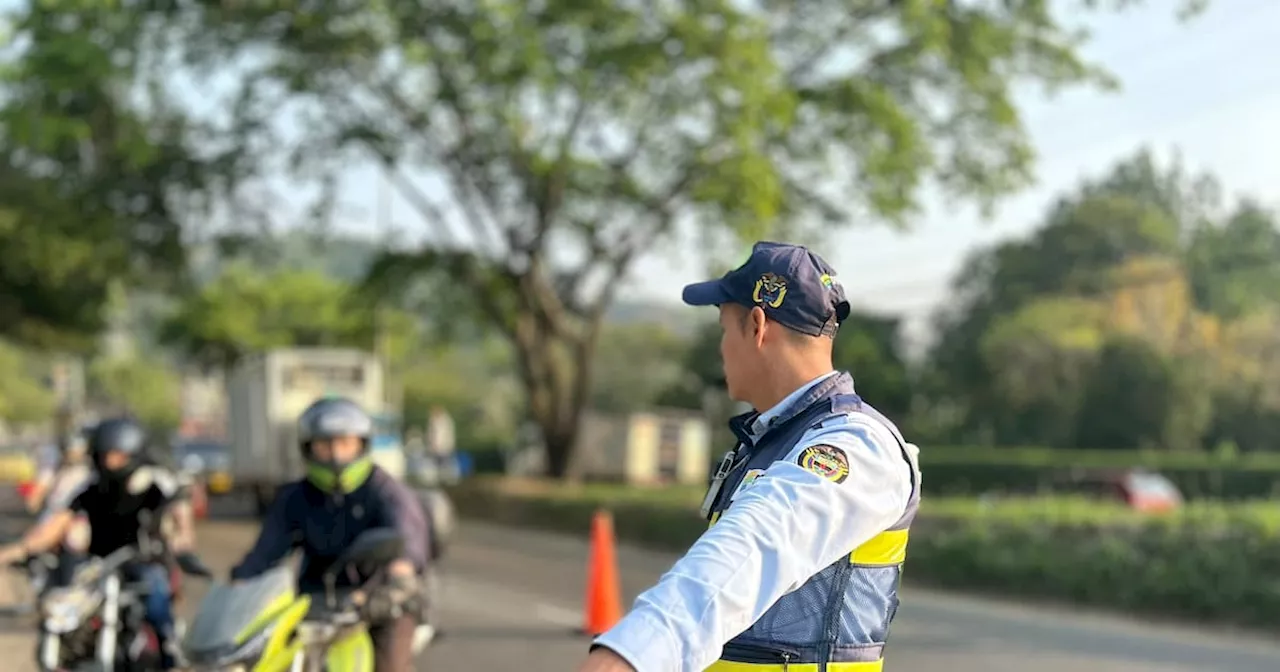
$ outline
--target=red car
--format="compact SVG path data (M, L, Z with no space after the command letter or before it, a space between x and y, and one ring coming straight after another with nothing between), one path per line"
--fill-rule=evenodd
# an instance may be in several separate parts
M1147 512L1161 512L1177 509L1183 502L1183 497L1175 484L1163 475L1142 469L1129 469L1118 471L1104 471L1073 475L1053 489L1059 493L1084 495L1100 499L1122 502L1135 510Z
M1152 472L1134 469L1121 475L1117 484L1121 497L1130 507L1140 511L1159 512L1174 510L1181 506L1183 498L1176 486L1165 476Z

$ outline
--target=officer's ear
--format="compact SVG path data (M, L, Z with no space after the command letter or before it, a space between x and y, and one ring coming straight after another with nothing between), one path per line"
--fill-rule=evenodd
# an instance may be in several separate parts
M753 306L746 315L746 325L748 334L757 347L762 347L766 330L767 328L767 319L763 310L758 306Z

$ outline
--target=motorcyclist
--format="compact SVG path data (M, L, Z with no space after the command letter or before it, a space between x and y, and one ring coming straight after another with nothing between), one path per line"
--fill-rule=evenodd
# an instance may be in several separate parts
M271 569L295 549L302 549L303 559L298 582L300 592L317 593L324 591L323 576L332 563L361 533L374 528L394 528L406 539L404 556L387 566L388 584L382 594L367 596L367 603L393 601L422 605L423 583L429 552L428 522L414 494L399 481L372 463L368 450L374 421L359 405L345 398L326 398L314 403L303 412L298 422L298 442L306 467L306 478L284 486L267 513L257 542L231 574L233 580L250 579ZM369 631L375 647L375 669L381 672L409 672L412 668L412 649L415 632L424 615L417 613L371 622ZM369 577L340 575L338 588L349 588L362 584Z
M87 458L87 429L81 429L59 442L61 450L58 462L47 476L39 480L31 505L39 511L36 525L45 522L59 512L68 510L74 500L92 481L94 476L91 464ZM70 579L78 553L73 553L69 545L60 542L44 561L30 563L33 580L38 592L42 592L44 588L63 585Z
M25 504L29 512L34 514L40 511L55 479L62 461L61 440L58 442L43 444L37 448L34 460L35 464L35 474L30 492L26 497Z
M20 541L0 548L0 563L12 562L52 549L63 540L78 514L88 519L91 536L87 553L103 558L126 546L138 545L143 533L159 535L163 511L172 513L173 526L167 539L169 551L180 556L190 552L194 544L194 525L184 483L175 473L151 463L146 452L147 436L143 428L131 418L105 419L91 431L87 446L93 466L94 480L63 510L55 512L32 528ZM177 665L175 632L169 567L162 562L151 562L130 568L134 579L146 586L145 605L146 619L156 633L161 649L161 664L164 669L174 669Z
M40 514L39 521L43 521L58 511L65 510L92 480L93 474L92 466L87 458L88 438L88 430L80 430L61 442L60 460L42 483L43 487L34 495Z

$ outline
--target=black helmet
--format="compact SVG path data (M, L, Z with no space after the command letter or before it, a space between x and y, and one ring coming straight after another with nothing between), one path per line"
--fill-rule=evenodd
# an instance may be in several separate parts
M139 423L129 417L120 417L101 421L88 435L88 451L96 469L101 475L125 477L139 466L144 459L147 442L146 431ZM120 452L129 456L129 463L124 467L117 470L106 469L105 460L107 453Z
M368 457L368 450L373 431L373 420L360 406L350 399L332 396L315 402L304 411L298 420L298 435L299 447L307 464L307 478L315 485L323 490L334 492L348 492L359 486L368 478L372 465ZM322 462L316 459L311 450L311 442L320 439L332 439L340 437L358 437L361 441L362 447L360 455L356 460L345 464L332 461Z

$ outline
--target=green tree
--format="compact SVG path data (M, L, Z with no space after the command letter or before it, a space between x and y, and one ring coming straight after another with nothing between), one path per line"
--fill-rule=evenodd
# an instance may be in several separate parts
M1033 157L1011 92L1030 82L1053 89L1084 83L1111 83L1099 69L1080 60L1078 35L1046 1L986 4L869 1L792 3L645 5L443 1L428 3L319 3L288 12L258 3L173 3L157 6L147 17L170 51L181 49L188 63L207 70L233 62L244 69L232 111L238 123L236 155L284 149L309 176L351 164L353 154L375 160L421 215L427 242L421 249L399 249L379 267L382 279L400 272L429 273L439 291L465 294L484 319L511 341L532 417L543 427L552 474L566 474L590 383L602 316L633 259L670 233L678 215L688 215L713 239L788 235L874 216L901 223L919 208L919 186L931 179L948 193L987 206L1030 181ZM39 3L40 11L74 14L78 25L110 25L121 9L89 10ZM441 177L448 203L435 203L408 175L427 172ZM296 115L308 132L293 140L276 131L282 109ZM551 257L552 250L575 250L575 264ZM135 40L134 54L155 47Z
M1214 404L1213 418L1205 439L1210 445L1231 441L1245 451L1277 450L1276 433L1280 426L1280 344L1280 304L1272 303L1245 314L1223 326L1215 363L1217 377L1211 388Z
M901 348L899 335L900 319L858 312L854 312L841 324L834 346L833 358L836 369L850 372L854 377L856 389L870 404L898 423L905 421L912 402L912 390L910 376Z
M1071 445L1076 414L1085 378L1105 338L1106 308L1099 303L1077 298L1045 298L1001 318L984 335L979 345L984 368L992 373L992 385L984 391L988 407L1001 409L974 420L984 437L1002 443L1042 443L1058 446Z
M1159 166L1147 150L1117 162L1102 178L1086 181L1051 207L1040 227L1026 240L1004 242L973 254L954 281L955 299L938 321L939 338L929 357L928 377L934 402L957 401L965 408L961 431L970 435L957 438L1018 443L1046 439L1035 430L1047 421L1043 417L1016 419L999 382L1004 375L991 367L1003 365L1006 360L983 355L983 343L999 323L1044 299L1056 300L1062 296L1107 301L1118 285L1161 285L1183 279L1184 241L1220 214L1219 187L1211 177L1188 175L1177 162ZM1134 259L1167 260L1158 273L1146 273L1139 279L1116 276L1113 270ZM1067 416L1050 435L1066 441L1071 419ZM1055 389L1046 377L1041 383L1048 399Z
M170 285L184 267L183 232L207 214L208 197L219 191L213 176L218 158L193 151L200 128L168 105L164 88L147 87L163 68L141 56L137 48L146 33L141 14L115 9L83 10L60 3L30 2L5 12L6 48L0 75L0 203L0 297L0 334L38 345L87 350L103 325L102 306L114 281Z
M0 341L0 417L9 422L17 424L46 422L52 419L57 400L51 390L33 370L33 359L42 365L48 363L32 357L30 353L10 343Z
M1185 361L1176 362L1163 354L1144 339L1117 335L1109 340L1101 350L1086 384L1077 421L1075 443L1081 447L1118 449L1157 448L1176 450L1199 450L1202 446L1201 438L1211 418L1211 399L1204 393L1202 381L1196 379L1194 367Z
M1187 253L1189 273L1197 305L1214 314L1227 318L1236 318L1265 307L1280 304L1280 228L1273 212L1254 203L1245 202L1223 222L1207 221L1195 231Z
M161 363L132 357L115 359L97 359L90 367L90 393L110 407L122 407L155 431L171 431L179 425L181 411L181 385L179 377L171 368Z
M911 387L909 371L902 353L899 335L900 319L854 311L842 325L834 345L833 359L836 369L852 372L859 390L877 408L896 419L904 419L911 405ZM658 398L658 403L675 407L699 410L703 408L703 393L708 390L723 389L724 381L720 350L721 330L717 322L704 324L683 346L683 353L677 360L684 375L670 382Z
M406 428L427 428L430 408L438 406L448 411L454 420L457 444L463 450L495 445L510 446L518 422L514 411L518 408L519 386L510 373L510 353L506 343L491 338L488 342L454 344L415 352L405 365L403 374L404 398L403 411Z
M700 326L687 343L684 351L679 358L680 369L683 374L673 381L658 397L657 403L662 406L692 410L704 410L708 390L723 391L725 387L722 359L720 351L721 329L718 322L709 322Z
M656 324L632 323L628 324L606 324L602 330L601 341L595 353L597 359L589 405L594 409L607 412L633 412L648 409L659 403L665 390L677 382L683 373L680 359L689 345L665 326Z
M183 299L161 328L161 342L177 348L190 357L209 366L229 367L246 354L279 347L302 346L342 346L375 349L375 329L381 319L383 327L397 333L392 348L400 356L408 345L406 331L412 331L413 323L404 316L379 312L360 302L350 286L315 271L281 270L263 273L243 265L227 266L216 279Z

